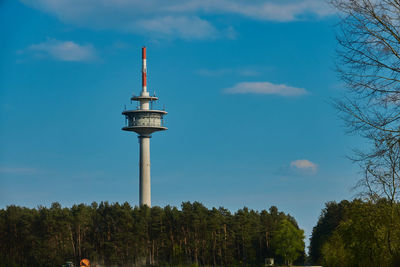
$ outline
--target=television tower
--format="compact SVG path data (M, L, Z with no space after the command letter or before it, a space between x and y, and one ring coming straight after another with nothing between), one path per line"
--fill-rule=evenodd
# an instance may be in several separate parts
M164 110L153 110L153 102L159 99L155 95L151 96L147 90L147 78L146 55L146 47L142 47L142 90L140 95L138 96L133 95L131 99L140 103L136 110L125 110L121 113L126 117L126 126L122 128L122 130L136 132L138 135L140 146L139 175L139 199L140 205L146 205L151 208L151 194L150 171L150 140L152 132L168 130L164 125L163 116L168 113Z

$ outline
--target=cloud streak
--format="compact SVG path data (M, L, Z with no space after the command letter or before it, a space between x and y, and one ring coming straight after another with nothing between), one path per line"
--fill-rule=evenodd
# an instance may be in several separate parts
M211 77L220 77L226 75L238 75L248 77L260 76L260 72L254 68L231 68L211 69L207 69L203 68L196 71L197 74L202 76Z
M241 82L232 87L225 89L224 92L228 94L257 94L274 95L290 97L291 96L299 96L307 94L309 92L302 88L293 87L283 84L275 84L268 82Z
M217 1L209 0L193 0L170 7L170 10L173 10L183 12L195 12L200 10L204 12L214 12L235 14L254 19L267 21L288 22L302 19L308 14L312 14L321 17L327 16L334 13L333 9L324 1L318 0L291 0L287 1L283 0L279 1L265 0L243 1L239 0L221 0Z
M85 62L92 61L96 59L96 52L93 46L89 44L87 45L80 45L72 41L62 41L54 39L49 39L42 43L30 45L25 51L33 53L37 57L48 57L52 58L56 60L64 61Z
M35 174L39 172L39 170L34 168L18 167L0 167L0 174L4 174L21 175L28 175Z
M282 0L278 1L268 0L255 0L251 1L235 0L144 0L84 0L19 0L27 5L52 15L67 23L86 28L114 30L146 35L169 36L187 39L198 39L213 38L217 35L233 38L236 33L231 25L225 29L220 29L204 18L208 16L235 15L255 20L283 22L287 22L305 19L312 17L324 17L334 13L324 0Z

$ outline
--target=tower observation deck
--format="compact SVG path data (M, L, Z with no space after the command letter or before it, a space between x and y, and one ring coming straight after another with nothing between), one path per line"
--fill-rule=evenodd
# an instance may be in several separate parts
M164 110L157 110L153 109L153 102L159 100L155 95L151 96L147 90L147 76L146 47L142 47L142 90L140 96L134 96L130 99L139 103L138 108L133 110L125 110L121 113L126 117L126 126L121 129L127 131L136 132L138 135L140 146L139 173L139 201L140 205L146 205L151 208L151 195L150 172L150 142L151 134L157 131L163 131L168 129L164 125L163 116L168 113Z

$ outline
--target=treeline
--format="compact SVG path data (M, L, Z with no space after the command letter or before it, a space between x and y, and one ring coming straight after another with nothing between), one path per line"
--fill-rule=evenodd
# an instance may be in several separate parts
M393 267L400 266L400 204L383 199L375 202L356 199L350 202L345 200L339 203L331 202L327 203L325 208L322 213L316 226L314 227L310 241L310 247L309 254L311 259L314 263L329 267L332 266L351 267L358 266L372 266Z
M122 204L103 202L89 205L82 204L63 209L59 203L53 203L50 208L42 207L35 209L13 206L0 210L0 266L60 266L70 259L76 263L83 258L87 258L98 265L135 266L151 265L156 266L174 266L194 264L200 266L259 266L264 264L265 258L275 258L275 262L290 263L295 260L302 262L304 258L304 234L292 216L281 212L275 207L260 212L243 208L232 214L229 210L222 208L209 209L197 202L183 202L180 209L173 207L132 207L127 203Z

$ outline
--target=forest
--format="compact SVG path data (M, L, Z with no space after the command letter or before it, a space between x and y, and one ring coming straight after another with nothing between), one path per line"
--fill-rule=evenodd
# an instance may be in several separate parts
M356 199L352 201L343 200L340 203L332 202L327 203L325 208L322 212L317 224L313 229L310 245L309 255L313 263L325 266L340 266L344 267L363 266L400 266L400 203L393 204L386 199L381 199L375 202Z
M93 266L224 266L263 266L266 258L274 258L275 262L284 264L301 263L305 260L304 234L293 217L280 211L273 205L269 210L256 211L246 208L240 209L234 213L222 207L209 209L198 202L183 202L180 209L169 206L163 207L132 207L127 203L122 204L103 202L99 204L94 202L90 205L81 204L72 206L71 208L63 207L58 203L54 203L49 207L39 207L35 209L13 206L0 210L0 267L25 266L62 266L67 260L77 264L81 258L89 258Z

